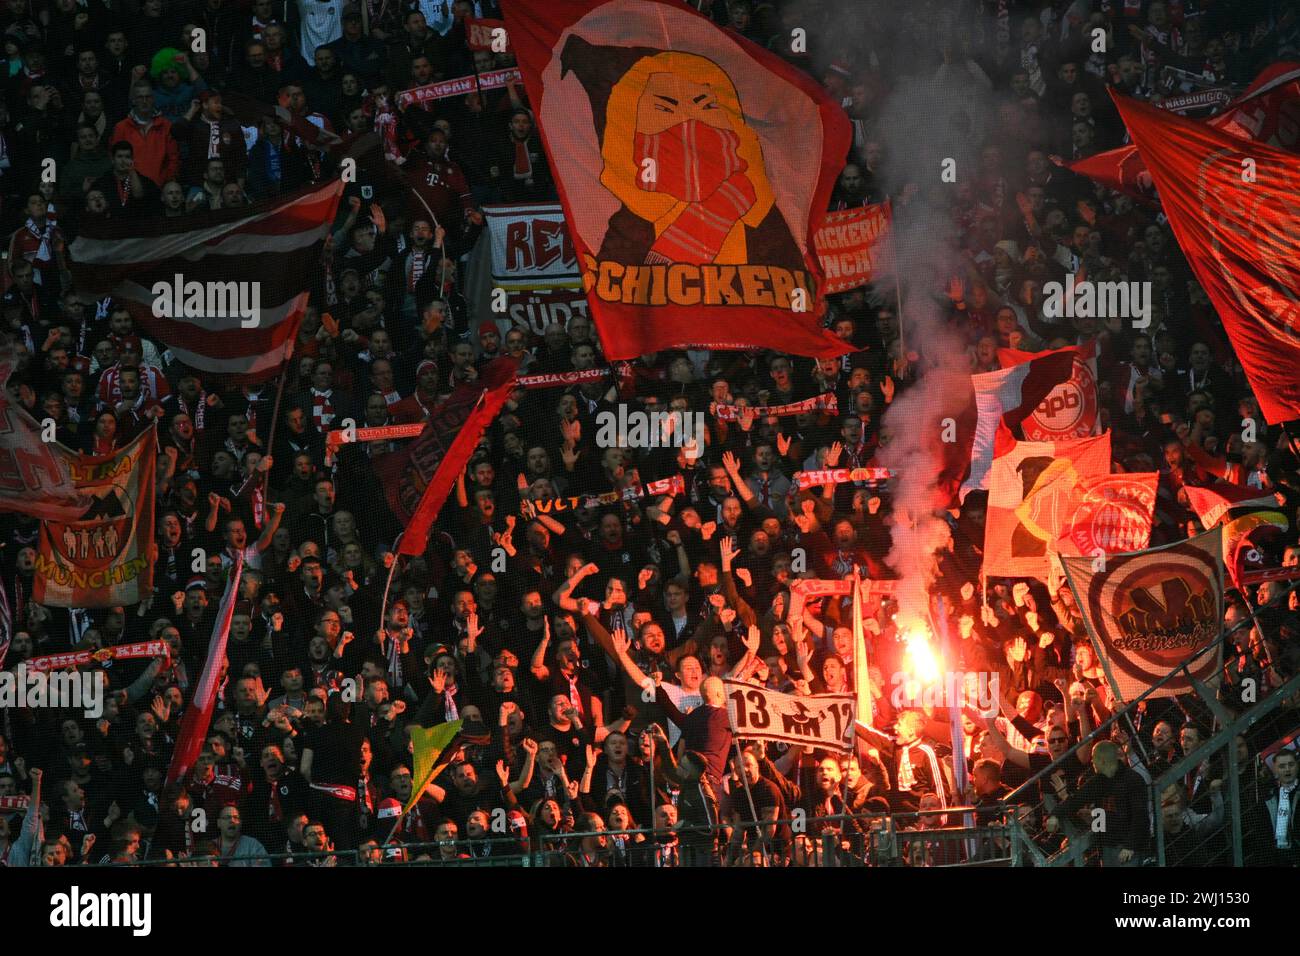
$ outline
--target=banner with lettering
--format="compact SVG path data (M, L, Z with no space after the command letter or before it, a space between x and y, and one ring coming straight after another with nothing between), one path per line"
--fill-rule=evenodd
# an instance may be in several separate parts
M1194 538L1139 552L1107 555L1103 563L1090 556L1061 558L1066 576L1115 695L1123 701L1132 701L1221 636L1223 615L1224 569L1222 558L1222 526ZM1202 653L1189 669L1193 678L1205 682L1219 670L1222 654L1221 647L1218 653ZM1194 690L1185 674L1173 676L1154 692L1156 696L1172 696Z
M490 205L483 207L487 235L491 242L491 272L495 286L509 290L534 290L546 288L580 289L581 281L574 248L568 234L562 209L559 203Z
M470 93L501 88L512 82L519 82L522 76L516 67L499 70L445 80L419 87L401 91L397 94L396 101L399 107L405 107L412 104L421 104L447 98L466 95Z
M77 490L89 496L91 502L76 519L46 520L41 526L32 597L37 603L55 607L102 608L136 604L151 594L153 566L149 551L154 543L155 471L157 452L156 428L150 428L124 448L106 455L92 456L67 454L68 464Z
M153 640L100 648L95 650L80 650L57 653L30 659L25 662L28 671L49 671L96 664L104 664L117 660L135 660L159 658L168 659L171 651L165 640Z
M505 22L501 20L469 17L465 22L467 46L471 51L511 52Z
M629 486L620 491L613 491L597 494L566 496L549 499L522 499L520 505L521 516L531 519L539 514L550 514L576 510L580 507L599 507L646 497L665 496L675 497L685 493L685 480L680 474L666 478L654 480L641 486Z
M743 406L731 404L718 404L712 408L713 415L720 421L738 421L747 414L756 418L765 417L785 417L815 412L833 415L838 414L838 399L834 392L828 392L796 402L772 406Z
M815 235L814 242L825 277L824 293L831 295L869 284L887 269L892 217L890 202L830 212Z
M725 680L728 714L734 734L742 739L772 741L846 753L853 751L855 734L856 702L854 693L840 693L803 696L782 693L742 681Z

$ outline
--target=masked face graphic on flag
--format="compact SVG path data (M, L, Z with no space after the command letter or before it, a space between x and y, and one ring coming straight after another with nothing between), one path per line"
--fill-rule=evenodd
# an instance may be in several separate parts
M755 205L756 191L747 174L749 165L740 154L740 141L710 85L675 74L663 72L651 74L643 90L637 112L634 151L639 187L647 192L671 196L684 204L675 219L659 234L646 257L646 262L710 262L716 259L723 244L741 218Z
M596 261L610 259L626 264L779 263L803 281L803 261L768 182L759 139L747 123L733 82L719 65L699 55L675 52L611 50L573 39L566 45L564 63L572 66L593 104L605 100L604 125L600 132L603 167L599 181L622 206L611 218Z
M851 350L824 327L823 277L815 238L852 137L843 109L806 75L760 47L740 41L677 0L549 0L544 4L517 4L505 10L506 22L560 196L592 317L606 355L615 361L669 348L776 348L793 354L831 358Z

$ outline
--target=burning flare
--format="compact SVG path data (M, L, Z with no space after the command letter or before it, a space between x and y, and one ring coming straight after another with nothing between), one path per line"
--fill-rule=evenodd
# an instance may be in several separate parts
M910 679L925 687L933 686L939 682L942 676L939 658L932 644L929 628L923 623L911 622L900 627L901 638L905 645L902 668Z

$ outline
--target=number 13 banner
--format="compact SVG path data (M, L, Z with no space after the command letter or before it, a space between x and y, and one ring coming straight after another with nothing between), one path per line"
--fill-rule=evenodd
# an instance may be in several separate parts
M735 736L747 739L774 741L842 752L852 752L854 744L855 694L840 693L805 696L786 694L741 681L726 680L728 714Z

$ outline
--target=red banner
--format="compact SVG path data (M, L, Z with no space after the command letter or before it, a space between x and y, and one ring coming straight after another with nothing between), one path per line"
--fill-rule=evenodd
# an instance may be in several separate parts
M737 421L745 414L752 414L755 418L772 417L785 417L814 412L824 412L834 415L838 413L838 399L834 393L824 393L808 399L776 406L743 406L728 404L718 404L713 409L714 416L720 421Z
M161 658L169 658L170 652L168 644L161 640L156 640L101 648L97 650L86 650L63 652L30 659L26 661L26 666L29 671L50 671L110 661Z
M1295 200L1300 193L1300 156L1257 142L1245 141L1201 123L1194 122L1115 95L1116 104L1159 189L1164 209L1182 252L1223 323L1268 424L1300 418L1300 219Z
M429 527L476 445L481 434L504 403L515 386L515 374L518 364L512 357L500 357L481 369L477 382L461 384L433 410L419 437L407 447L376 462L376 469L384 487L389 506L395 517L406 527L402 541L402 554L422 553L427 542ZM453 455L463 458L456 468L443 468L443 461ZM471 441L460 437L477 426L478 430ZM490 402L494 406L485 419L482 413Z
M607 357L621 360L676 347L736 349L754 346L819 357L836 357L853 349L821 327L825 304L812 241L850 144L850 126L841 108L812 79L775 55L717 27L700 13L668 0L552 0L506 7L506 20L564 207L592 311Z
M226 669L226 648L243 567L243 558L241 554L236 556L214 624L202 672L191 698L183 713L181 725L165 782L173 783L184 778L189 771L200 752L212 718L218 689Z
M151 427L118 452L100 456L68 455L69 467L78 490L88 496L91 503L73 520L50 520L42 523L32 597L37 603L56 607L103 608L136 604L151 594L153 565L149 556L154 540L155 473L157 452L156 428Z
M15 366L14 357L0 355L0 512L15 512L47 520L75 520L83 514L90 502L73 481L68 464L70 453L60 454L60 446L42 441L41 425L19 405L12 402L5 386Z
M423 431L424 422L405 424L360 428L353 431L342 429L332 430L326 434L326 455L333 456L343 444L360 443L371 441L396 440L416 437Z
M610 369L606 367L576 371L553 373L547 373L525 376L520 376L517 380L517 385L526 389L535 389L562 386L568 386L601 380L610 374Z
M467 47L475 51L484 50L492 52L511 52L505 21L473 17L465 19ZM501 34L494 34L499 29ZM496 41L500 36L500 42Z
M827 294L839 293L868 284L881 273L890 240L891 210L890 202L828 213L815 238L815 245L825 277L823 292Z

